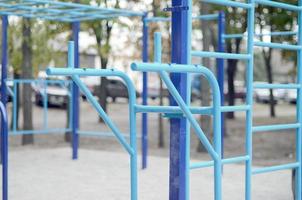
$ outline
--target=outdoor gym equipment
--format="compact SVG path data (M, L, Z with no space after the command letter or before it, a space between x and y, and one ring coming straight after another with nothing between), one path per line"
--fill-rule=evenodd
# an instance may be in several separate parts
M189 200L189 171L194 169L214 166L215 176L215 200L221 200L221 169L223 164L244 162L246 167L245 178L245 200L251 200L252 175L287 169L296 169L296 199L301 200L301 172L302 108L300 104L302 95L302 0L296 5L266 0L250 0L246 3L228 0L203 0L203 2L213 3L226 6L238 7L247 10L247 52L243 54L234 54L215 52L192 51L191 46L192 14L192 0L172 0L172 7L166 9L172 12L172 64L158 63L132 63L132 70L148 72L158 72L174 99L169 106L156 106L136 105L134 100L130 101L128 108L134 110L130 116L131 133L130 145L125 139L114 124L102 109L79 79L79 76L118 76L124 79L129 87L130 96L134 95L131 89L132 85L130 80L124 73L114 70L80 69L49 69L48 74L71 76L76 84L78 84L88 97L90 101L109 126L131 157L131 200L137 200L137 172L135 136L135 113L144 112L160 112L177 114L177 118L171 118L170 151L170 200ZM213 73L204 67L190 64L192 54L200 56L224 59L240 59L247 62L246 75L247 96L245 105L231 106L221 106L218 83ZM253 88L283 88L297 90L297 118L295 123L291 124L266 125L258 126L253 126ZM297 84L253 84L254 46L292 50L297 51L298 57ZM255 169L252 168L252 155L253 151L252 142L253 136L256 132L282 130L280 129L296 129L296 161L292 163ZM299 28L297 33L298 45L254 41L255 21L255 8L258 4L286 9L297 12ZM221 112L233 112L240 111L246 112L246 150L244 155L222 159L221 154ZM194 108L190 106L190 90L188 73L200 73L206 77L210 83L213 91L213 106ZM190 163L190 133L189 122L211 156L212 162ZM192 114L199 114L214 115L214 146L208 141ZM7 169L7 163L2 167ZM159 45L157 38L157 49ZM6 43L1 44L6 47ZM78 66L74 64L69 66Z
M217 21L217 29L218 31L217 36L217 52L225 52L224 46L225 42L224 36L225 28L225 15L223 11L222 11L217 14L213 14L201 15L192 17L193 20L208 21ZM149 17L146 15L144 15L143 20L143 54L142 58L143 62L149 62L149 56L148 52L149 46L149 25L153 23L167 22L170 23L172 18L162 17ZM148 118L147 113L142 113L142 131L141 135L142 135L141 141L142 145L142 167L143 169L147 168L148 146ZM216 67L216 71L219 88L224 88L224 60L218 57ZM142 84L143 82L142 93L142 105L148 105L148 76L147 72L143 72L143 77ZM224 118L223 113L221 117L222 123L221 130L222 144L221 142L222 150L222 158L223 154L224 128ZM224 105L224 90L220 90L221 97L221 104ZM195 55L193 51L191 56L199 57L199 55Z

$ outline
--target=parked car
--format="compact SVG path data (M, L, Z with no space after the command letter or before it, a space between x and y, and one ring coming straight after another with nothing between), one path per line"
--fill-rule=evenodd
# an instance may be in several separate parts
M47 75L42 72L40 72L38 77L41 78L41 81L39 81L31 85L35 94L35 101L36 105L41 106L43 106L44 99L44 95L47 95L47 105L50 106L56 106L64 108L66 108L69 100L68 92L68 87L64 81L66 81L66 79L62 77L54 77L50 78L46 76ZM43 79L48 80L53 80L48 82L43 80Z
M256 102L261 103L269 103L270 99L270 89L261 89L255 88L254 91L254 95ZM289 91L288 91L285 89L273 89L274 103L278 103L277 102L282 100L286 100ZM260 83L259 81L258 83Z
M297 100L297 90L288 90L285 100L285 101L290 103L292 104L296 104Z
M106 88L107 97L109 97L111 98L113 102L115 102L117 98L124 98L128 99L129 97L127 88L125 84L122 80L116 79L108 79L108 80ZM96 95L97 95L100 90L100 85L98 85L94 87L93 94ZM138 97L140 96L138 92L136 90L136 97Z
M100 82L100 77L94 76L87 76L85 77L81 77L82 82L84 83L93 94L93 95L97 95L95 93L95 87L99 86ZM83 100L86 100L86 96L81 92L83 91L80 91L80 94Z

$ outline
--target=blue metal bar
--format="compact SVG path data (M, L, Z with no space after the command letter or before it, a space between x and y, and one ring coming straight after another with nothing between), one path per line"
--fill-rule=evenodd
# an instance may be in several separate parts
M145 113L143 112L150 113L163 113L180 114L182 113L181 109L177 106L148 106L136 105L135 108L137 113ZM213 107L193 107L189 108L192 114L211 115L213 114ZM242 111L246 111L251 108L250 107L245 105L240 105L236 106L225 106L221 107L221 112L227 112Z
M190 130L188 120L182 117L183 118L174 118L170 119L170 160L169 193L169 200L189 200L189 177L190 169L189 171L190 147ZM191 51L192 11L192 0L172 0L172 7L183 6L189 8L184 12L172 12L172 23L171 28L172 30L171 35L172 39L171 46L171 63L188 64L191 62ZM171 77L173 83L181 97L185 102L188 106L190 102L189 88L190 84L189 79L187 74L173 73ZM177 105L174 99L170 97L170 105L173 106Z
M145 21L147 23L164 22L171 22L171 18L167 17L148 17L150 18L146 18ZM193 17L191 18L194 20L214 20L218 19L219 15L220 14L209 14L207 15L201 15Z
M282 130L291 129L296 129L301 127L300 123L294 123L292 124L281 124L271 125L255 126L252 128L253 132L257 132L270 131Z
M49 68L46 72L50 75L60 75L71 76L73 80L79 87L86 96L88 100L97 111L100 116L115 135L117 139L130 155L131 175L131 200L137 200L137 157L136 134L136 115L134 105L135 105L136 95L133 83L125 73L115 70L108 70L86 69L68 69L60 68L62 69L54 68ZM80 76L115 76L119 77L124 80L128 90L129 98L129 107L130 129L130 146L127 142L125 138L118 129L113 122L104 111L92 94L88 88L83 84L79 77Z
M79 90L78 86L74 83L72 85L72 107L73 113L71 117L72 117L72 159L76 160L78 158L78 154L79 138L77 132L77 131L79 127ZM75 21L72 25L73 37L73 41L75 42L69 42L68 47L68 68L79 68L80 61L79 54L79 41L80 23Z
M256 3L259 4L273 7L285 9L293 11L301 11L301 7L299 6L294 5L280 2L278 2L271 0L255 0Z
M208 3L221 5L235 7L247 9L249 9L253 8L253 5L249 3L244 3L228 0L200 0L203 2Z
M295 31L275 31L277 32L265 33L255 33L254 35L255 37L272 36L288 36L295 35L299 34ZM248 36L245 34L224 34L223 37L225 39L229 39L242 38Z
M250 108L252 108L253 104L253 82L254 56L253 58L254 52L254 41L255 19L255 4L254 0L248 0L247 3L252 6L251 7L251 8L247 10L247 32L248 36L247 41L247 54L248 54L253 57L251 59L247 61L246 68L246 88L247 92L246 99L246 105L250 106ZM254 109L250 109L246 111L246 142L245 146L246 154L250 158L246 161L245 184L245 200L251 200L252 175L252 161L253 143L252 145L253 140L252 136L253 116L253 110Z
M225 164L232 164L246 161L250 158L247 156L238 156L240 157L229 158L223 159L222 162L223 166ZM193 169L198 169L203 168L210 167L214 166L214 161L210 161L206 162L202 162L196 163L192 163L190 167L191 171Z
M8 200L8 125L7 114L5 106L1 101L0 103L1 122L1 150L2 168L2 200Z
M301 88L301 85L297 84L276 84L260 83L254 83L253 86L254 88L263 89L297 89Z
M17 91L18 83L16 82L14 82L13 87L14 94L13 99L13 115L12 113L13 117L13 131L17 131L17 123L18 125L17 117L18 107L17 102L19 93L18 95Z
M287 44L277 43L261 42L254 42L255 47L256 46L263 47L276 48L280 49L293 50L300 50L302 49L302 45L295 45Z
M78 133L80 136L88 136L103 137L115 137L115 135L111 132L103 132L91 131L87 131L79 130ZM122 133L123 136L128 139L129 137L130 139L130 135L125 133ZM141 139L141 136L138 136L135 138L140 139Z
M302 121L302 108L301 104L302 100L302 88L300 88L297 92L297 98L296 117L297 121L300 125L300 126L296 131L296 160L299 164L299 165L296 169L295 186L295 191L296 191L295 195L295 199L300 200L302 199L302 152ZM297 51L297 83L302 86L302 50ZM298 13L298 41L298 45L302 46L302 9ZM299 0L298 3L301 9L302 3L302 0Z
M299 162L294 162L296 163L293 163L281 165L269 167L260 168L258 169L254 169L252 173L255 175L257 174L261 174L264 173L277 171L282 170L294 169L298 168L300 164Z
M12 135L24 135L31 134L40 135L52 133L53 134L60 134L71 131L71 129L61 128L47 128L49 129L33 130L11 130L9 133Z
M148 145L148 118L147 113L143 113L142 116L142 164L142 169L148 168L147 167ZM148 36L148 32L149 30L147 21L146 23L147 14L146 12L142 19L143 21L143 51L142 58L143 62L148 62L149 57L148 52L149 47ZM148 76L147 72L143 72L143 79L142 98L142 104L144 105L148 105Z
M241 54L227 53L215 52L199 51L192 51L192 56L199 57L210 57L214 58L229 59L237 59L246 60L251 59L251 56L247 54Z
M225 32L225 13L222 11L220 11L218 17L218 52L225 52L225 41L223 37L223 36ZM225 68L223 59L218 59L216 60L217 64L217 77L220 90L221 106L225 105L224 104L224 70ZM224 118L224 114L222 111L221 116L221 144L222 154L222 158L224 158L224 141L225 131L224 133L225 127Z
M41 94L43 98L43 106L44 114L43 112L44 121L43 119L44 125L44 129L47 129L48 127L47 128L48 124L48 102L47 87L49 85L45 84L43 93Z
M7 70L8 56L8 34L8 17L6 16L2 16L2 40L1 65L2 66L1 69L1 101L4 105L6 109L7 99L7 88L6 84L7 74L8 68Z

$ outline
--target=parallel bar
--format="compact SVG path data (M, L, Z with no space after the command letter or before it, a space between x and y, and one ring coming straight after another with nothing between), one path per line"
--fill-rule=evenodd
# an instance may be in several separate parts
M294 162L296 163L293 163L281 165L269 167L259 168L261 169L255 169L252 171L253 175L265 173L270 172L278 171L283 170L294 169L298 167L299 167L300 163L298 162Z
M40 135L45 134L50 134L48 133L57 134L63 134L63 133L71 131L71 129L61 128L48 128L50 129L38 130L13 130L8 133L11 135L22 135L33 134L37 135L42 134Z
M254 42L255 47L256 46L263 47L275 48L280 49L295 50L301 50L302 48L302 46L300 45L295 45L287 44L277 43L261 42Z
M146 18L145 21L147 23L164 22L171 22L171 18L167 17L148 17L150 18ZM205 15L195 16L191 18L194 20L214 20L218 19L218 14L207 14L209 15Z
M180 114L182 113L181 109L177 106L151 106L135 105L135 111L138 113L163 113L176 114ZM192 114L212 115L212 113L213 107L195 107L197 108L192 107L190 108L189 108ZM242 111L246 111L250 109L250 106L245 105L242 105L238 106L225 106L221 107L221 112L229 112Z
M293 124L285 124L271 125L255 126L252 128L253 132L257 132L270 131L282 130L291 129L295 129L300 128L300 123L295 123Z
M232 1L230 0L201 0L202 2L215 4L227 6L242 8L247 9L253 8L253 5L251 4L244 3Z
M222 164L231 164L247 161L249 158L249 156L239 156L241 157L227 158L222 160ZM207 161L209 162L205 162L193 163L191 164L190 169L198 169L202 168L211 167L214 165L214 161Z
M78 133L80 136L88 136L103 137L115 137L114 133L112 132L103 132L93 131L89 131L79 130ZM130 138L130 135L125 133L120 133L126 138ZM137 139L141 139L141 136L137 136Z
M280 2L278 2L271 0L255 0L256 3L268 6L279 8L285 9L293 11L301 11L301 7L299 6L289 4Z
M255 83L253 84L254 88L261 89L297 89L301 88L301 85L297 84L277 84L261 83Z
M215 52L199 51L192 51L192 56L199 57L210 57L214 58L231 59L235 59L246 60L251 59L251 55L245 54L241 54L227 53Z
M255 33L255 37L270 36L290 36L299 34L295 31L275 31L277 32L265 33ZM223 37L224 39L228 39L243 38L248 36L245 34L224 34Z

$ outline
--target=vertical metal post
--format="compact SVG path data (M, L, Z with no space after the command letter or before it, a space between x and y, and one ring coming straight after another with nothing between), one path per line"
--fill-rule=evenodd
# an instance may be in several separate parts
M225 52L225 41L223 37L225 33L225 13L222 11L219 12L218 21L218 52ZM225 105L224 104L224 59L217 59L217 77L220 90L221 98L221 106ZM224 151L224 136L225 132L224 131L225 127L224 118L224 114L222 111L221 116L221 141L222 157L223 159Z
M8 68L7 70L8 54L8 48L7 44L8 32L8 16L4 15L3 17L2 15L2 59L1 64L2 62L1 73L1 101L4 105L6 108L7 100L7 91L6 84L7 74Z
M142 169L148 168L147 167L148 145L148 118L147 113L142 113L142 136L141 140L142 144ZM149 46L148 39L148 22L144 21L147 17L147 13L145 13L142 19L143 23L143 51L142 58L143 62L148 62L148 50ZM147 106L148 102L148 76L147 72L143 72L143 78L142 97L142 104Z
M248 3L252 5L252 7L247 10L248 25L247 28L248 35L247 42L247 53L252 56L251 57L247 62L246 69L246 85L247 91L246 100L246 104L250 106L250 107L251 108L246 111L246 153L249 157L249 158L246 162L246 184L245 199L247 200L251 200L251 190L252 168L252 151L253 147L252 146L253 142L252 140L253 138L252 134L253 134L252 130L253 122L253 109L251 109L253 105L253 79L254 57L253 59L254 51L254 36L255 24L254 26L255 18L255 1L253 0L248 0Z
M301 129L302 121L302 108L301 104L302 98L302 50L298 50L297 55L297 68L298 66L297 73L297 80L300 87L297 92L298 92L297 97L297 120L300 124L300 127L297 129L296 134L296 159L298 163L299 161L299 166L296 170L295 191L295 199L297 200L301 200L302 196L301 192L302 180L302 168L301 164L302 158L302 152L301 154L302 148L302 135L301 137L302 131L302 127ZM302 45L302 12L300 9L298 12L298 45ZM298 3L299 6L302 6L302 0L299 0Z
M7 200L8 198L8 132L6 111L7 97L6 81L7 77L7 71L8 53L7 55L8 50L7 46L8 32L8 16L4 15L3 17L2 15L2 58L1 79L1 101L0 105L1 115L1 133L2 131L1 140L1 150L2 172L2 198L3 200Z
M73 83L72 86L72 108L73 112L72 119L72 157L74 160L78 158L79 134L78 136L79 120L79 90L77 85ZM74 48L74 68L78 68L79 66L79 39L80 23L78 22L73 22L72 25L73 34Z
M183 117L173 118L170 121L170 162L169 195L169 200L182 200L189 199L189 164L190 140L189 138L190 134L189 125L187 119ZM172 52L171 61L172 63L183 64L190 64L191 60L191 31L192 27L191 18L192 0L172 0ZM190 89L189 78L187 74L183 73L173 73L171 76L172 81L179 93L188 105L190 102L190 94L189 96ZM174 106L178 104L170 97L170 105ZM173 9L178 7L182 8L181 10Z

